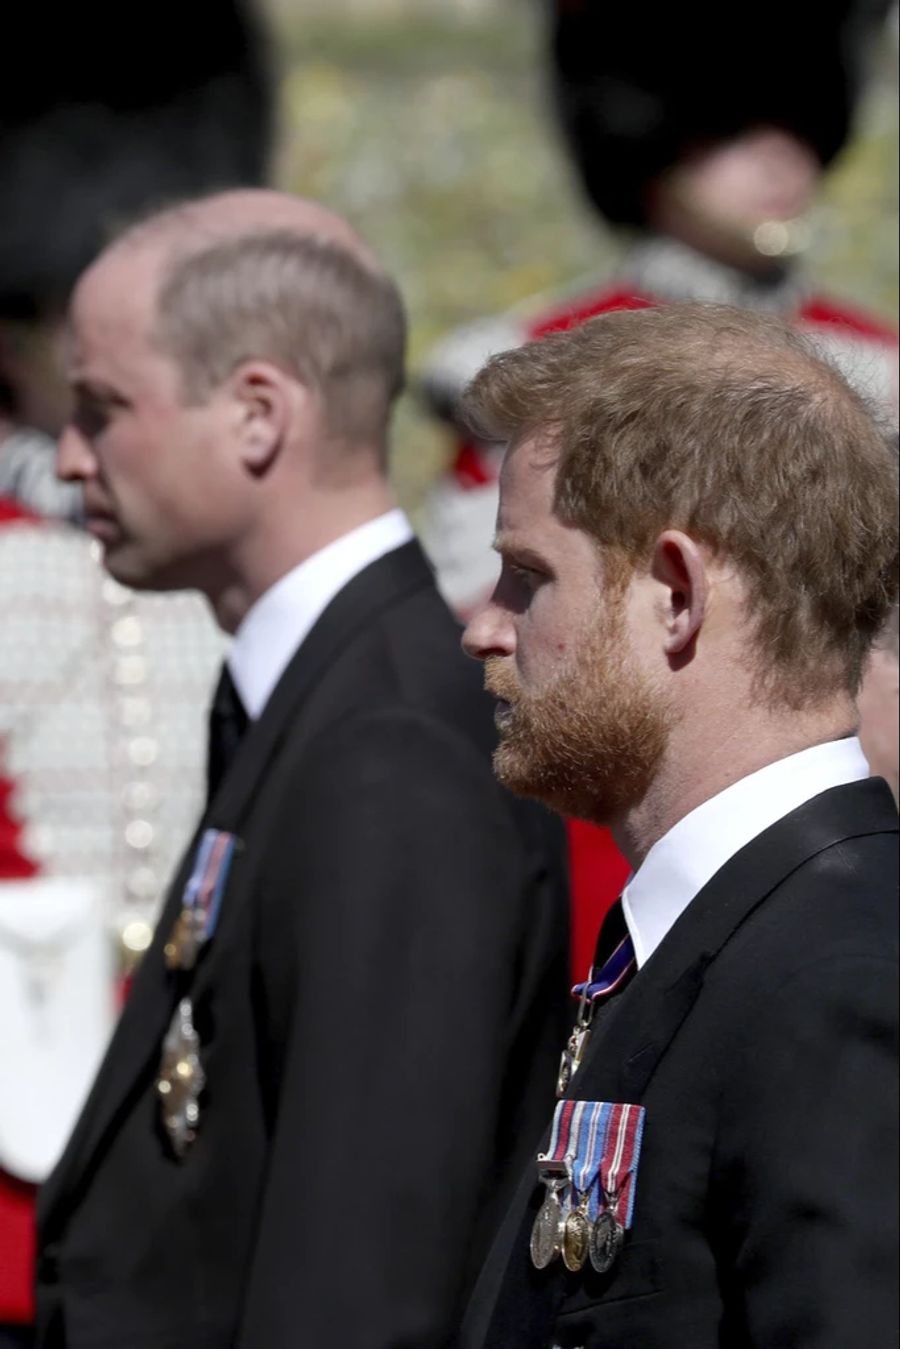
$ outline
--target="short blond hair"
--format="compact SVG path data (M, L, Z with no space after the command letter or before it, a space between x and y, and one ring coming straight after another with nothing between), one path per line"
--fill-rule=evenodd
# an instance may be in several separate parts
M486 438L511 442L543 431L558 452L555 489L556 513L633 567L647 564L654 540L665 528L680 528L735 563L744 582L757 637L755 671L766 696L792 707L806 706L843 690L856 691L866 655L897 595L897 465L882 428L862 400L798 333L776 319L718 306L674 305L655 309L612 313L493 358L472 383L465 402L469 419Z
M164 274L158 291L155 342L179 367L187 399L202 402L243 360L268 359L321 393L331 434L338 440L386 448L390 411L404 384L406 321L402 299L392 279L337 243L285 229L258 229L177 252Z

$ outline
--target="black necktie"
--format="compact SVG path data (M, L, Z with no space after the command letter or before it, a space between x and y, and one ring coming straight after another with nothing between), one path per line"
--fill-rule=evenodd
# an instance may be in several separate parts
M213 798L235 755L249 720L231 677L227 664L224 664L214 696L210 713L208 750L207 797L208 801Z
M619 945L629 934L624 912L621 895L610 907L602 921L598 936L594 960L594 969L601 968Z

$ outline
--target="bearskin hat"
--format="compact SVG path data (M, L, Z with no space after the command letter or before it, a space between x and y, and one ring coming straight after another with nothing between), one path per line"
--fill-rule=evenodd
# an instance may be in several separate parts
M743 7L692 0L550 0L549 43L552 92L565 137L590 199L606 218L616 223L643 224L645 187L692 147L729 138L755 124L786 128L812 145L824 167L833 159L847 138L873 38L890 9L890 0L760 0Z
M4 48L22 75L0 91L0 317L29 320L64 305L75 281L119 225L174 200L208 190L261 183L266 179L273 125L273 96L265 34L249 0L156 0L146 7L96 5L89 0L77 6L16 5L4 26Z

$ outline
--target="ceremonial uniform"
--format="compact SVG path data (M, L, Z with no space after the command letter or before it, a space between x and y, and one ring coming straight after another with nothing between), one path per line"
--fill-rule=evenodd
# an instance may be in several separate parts
M442 1346L458 1320L460 1298L552 1102L566 965L566 896L557 826L542 810L510 799L492 778L492 710L401 513L393 512L336 541L283 577L250 611L238 632L215 707L224 731L232 681L249 724L203 815L79 1126L41 1201L40 1344L47 1349L161 1349L338 1345L344 1349Z
M789 273L779 282L759 281L711 259L673 239L657 235L632 247L614 277L586 278L567 292L534 298L505 315L479 321L448 336L434 351L424 376L424 390L433 408L451 422L464 387L491 355L614 310L641 308L663 303L707 301L775 313L795 323L870 401L895 412L898 400L897 335L891 326L858 308L817 292L800 273ZM496 514L499 470L504 447L486 445L459 434L450 468L428 495L422 525L423 541L434 563L442 591L454 610L465 616L489 595L497 574L497 561L490 549Z
M897 1344L896 1267L897 1233L897 817L884 781L870 778L857 741L844 741L811 748L749 775L683 818L650 852L607 922L620 922L621 943L611 955L604 936L587 992L594 1000L569 1048L576 1058L565 1096L494 1245L459 1340L462 1349L716 1349L723 1345L762 1349L783 1344L809 1349Z
M135 595L104 576L89 540L67 526L36 520L11 503L4 503L0 524L0 766L7 845L0 853L0 1080L0 1322L29 1324L33 1314L34 1189L56 1162L105 1048L117 1009L120 976L150 942L158 905L202 798L205 751L204 714L224 645L204 601L196 596Z

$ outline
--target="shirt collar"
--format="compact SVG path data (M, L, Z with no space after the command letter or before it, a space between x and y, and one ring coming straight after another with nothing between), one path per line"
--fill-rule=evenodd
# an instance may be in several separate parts
M242 702L251 720L260 715L282 673L332 599L362 570L382 556L410 541L414 533L402 509L395 509L360 526L313 554L278 580L250 608L237 631L228 658L228 666Z
M827 789L868 777L869 768L856 737L815 746L774 762L736 782L683 817L651 848L640 868L630 879L622 895L623 913L634 945L638 968L643 966L696 895L733 855L780 819Z

